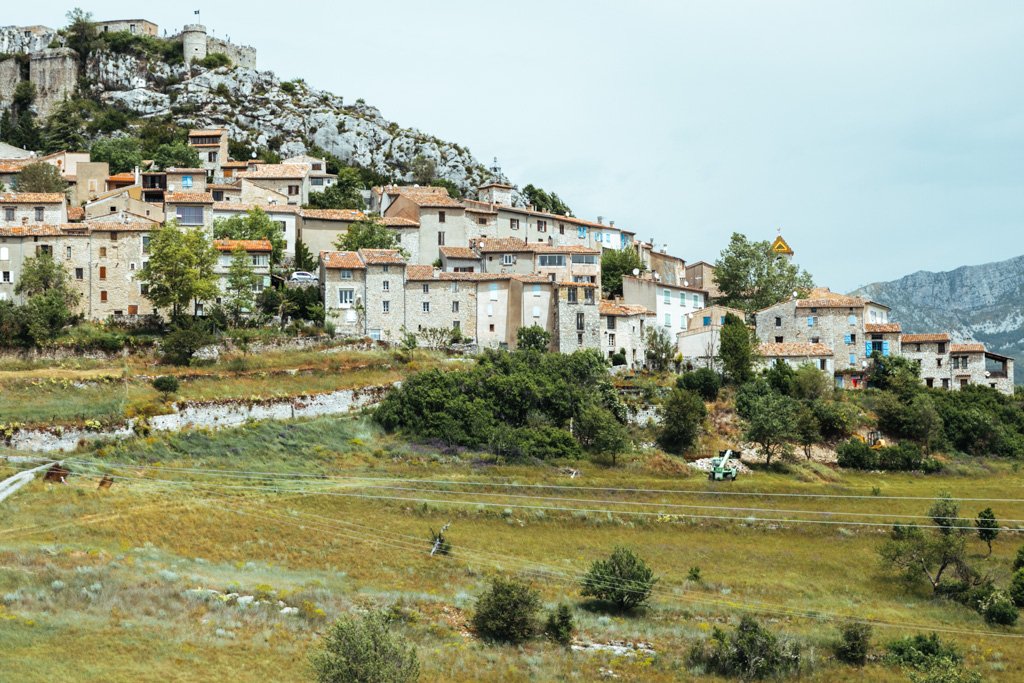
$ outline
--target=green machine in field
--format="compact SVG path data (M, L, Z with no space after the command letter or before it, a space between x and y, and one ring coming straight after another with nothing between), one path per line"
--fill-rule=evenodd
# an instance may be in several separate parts
M736 480L738 473L738 467L729 463L736 458L732 450L719 451L719 456L711 460L712 467L708 475L710 481Z

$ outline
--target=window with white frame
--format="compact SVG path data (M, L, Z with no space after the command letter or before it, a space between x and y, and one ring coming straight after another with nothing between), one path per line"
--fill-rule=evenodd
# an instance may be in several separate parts
M565 256L561 254L541 254L539 257L539 265L543 267L565 267Z
M452 308L451 306L452 313L459 313L460 307L460 302L458 301L453 301L452 304Z
M422 312L425 313L429 313L430 311L430 303L429 301L426 301L422 302Z
M339 289L339 305L351 305L354 300L354 290L350 289Z
M512 266L515 262L515 256L512 254L502 254L502 266Z
M390 301L388 300L383 300L382 303L382 312L386 314L390 312Z
M389 280L383 280L382 283L382 291L386 292L390 291L390 284Z
M339 274L340 280L352 280L353 276L352 270L348 269L342 269Z

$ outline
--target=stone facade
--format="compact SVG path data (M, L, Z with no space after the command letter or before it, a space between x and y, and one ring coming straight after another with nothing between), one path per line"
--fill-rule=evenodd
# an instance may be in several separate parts
M78 54L69 48L48 48L31 54L30 61L29 78L36 87L36 96L33 107L40 118L46 118L58 104L72 96L77 88L78 70Z
M571 353L585 348L601 349L600 313L597 303L598 292L595 285L580 283L560 283L556 290L555 309L556 350L561 353Z
M124 19L122 20L116 20L97 22L93 22L98 32L127 32L134 35L145 35L157 38L159 31L158 25L150 21L143 19Z
M955 390L972 385L988 386L1006 394L1013 394L1013 358L987 351L982 343L970 342L953 342L949 334L944 333L902 335L900 353L917 363L922 383L928 387Z
M602 300L599 307L602 342L601 351L608 358L620 351L625 353L627 366L632 369L640 369L646 364L646 334L649 327L655 323L655 313L642 306L633 306Z
M5 193L0 195L0 226L8 227L34 225L59 225L68 222L67 206L64 195L57 193Z
M656 323L673 337L680 331L687 329L692 315L706 307L707 303L707 292L693 287L671 284L656 280L652 276L644 277L636 277L623 275L623 303L643 306L656 313Z

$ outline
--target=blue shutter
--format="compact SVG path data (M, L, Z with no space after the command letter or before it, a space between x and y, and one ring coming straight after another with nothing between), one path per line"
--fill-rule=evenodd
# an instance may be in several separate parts
M865 343L866 353L866 357L870 357L872 353L872 345L870 341L866 341Z
M581 226L579 227L578 228L578 237L581 238L585 238L587 233L586 232L586 228Z
M851 353L849 357L849 362L851 366L856 364L856 355Z
M704 316L703 321L703 325L706 326L710 326L711 324L711 316Z
M847 344L851 344L851 336L847 333L844 337L844 343Z
M808 328L813 326L813 316L808 316L807 321Z
M620 234L621 242L621 247L624 248L628 245L627 235L623 233L624 234Z
M885 358L889 356L889 342L887 341L883 341L882 344L882 354Z

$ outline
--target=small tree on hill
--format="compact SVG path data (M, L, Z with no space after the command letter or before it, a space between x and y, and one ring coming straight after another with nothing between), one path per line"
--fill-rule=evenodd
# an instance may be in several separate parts
M235 324L239 324L243 316L255 310L255 290L262 277L255 273L252 264L252 259L242 246L238 245L233 251L227 277L227 296L225 302Z
M214 239L246 240L268 240L272 245L271 265L275 266L281 263L286 246L285 236L281 229L263 209L255 207L243 215L238 215L227 218L219 218L214 221L213 228Z
M731 382L738 385L749 381L753 375L753 364L755 353L754 341L750 331L742 320L733 314L727 314L720 332L719 353L725 376Z
M671 391L660 407L661 426L657 438L658 445L669 453L682 454L694 446L706 413L706 408L700 396L691 391L677 388Z
M811 447L820 440L821 436L820 431L820 424L814 412L807 405L802 405L797 409L795 429L795 435L798 441L804 450L805 457L809 460L811 459Z
M992 542L999 536L999 524L991 508L986 508L978 514L975 522L979 539L987 544L988 554L990 557L992 553Z
M604 251L601 257L601 284L606 298L623 295L623 276L632 274L633 270L646 271L646 267L642 261L635 246L622 249L609 249Z
M337 181L322 191L310 193L307 208L319 209L352 210L363 210L366 206L361 192L366 188L358 169L347 167L339 168Z
M68 185L61 176L60 172L55 166L42 162L35 162L27 165L16 175L14 182L14 191L21 193L62 193L66 191Z
M478 598L471 622L479 635L486 640L516 644L524 642L535 636L538 630L537 615L541 606L539 594L528 585L517 580L497 577L491 583L490 587Z
M317 261L311 253L309 249L301 239L297 239L295 247L294 264L295 270L310 271L315 269L317 265Z
M668 332L659 326L651 326L647 328L645 340L647 361L652 370L659 372L667 370L676 352L676 346Z
M402 251L397 234L375 219L370 218L358 221L350 225L347 231L334 242L336 249L343 251L357 251L361 249L393 249Z
M218 256L216 251L201 229L183 230L172 220L151 235L150 258L141 271L139 279L147 285L147 297L159 308L170 308L172 317L178 317L195 301L208 301L216 297L219 292L218 279L214 269Z
M774 392L770 392L753 398L748 409L748 423L744 432L744 438L757 444L765 458L765 465L770 467L772 459L781 452L786 442L794 437L794 433L796 413L794 400Z
M80 298L79 294L71 285L67 270L48 253L44 252L37 256L28 258L23 262L21 275L14 291L18 295L25 297L27 301L24 309L26 330L29 338L37 345L55 338L74 317L73 310Z
M814 286L810 275L795 265L773 253L769 241L750 242L743 234L733 233L729 244L715 263L714 279L722 294L721 303L738 308L748 313L765 308L790 298L793 291L804 292Z
M428 185L433 181L436 176L436 170L437 166L435 161L421 154L414 156L411 162L410 167L414 182L421 185Z
M652 569L630 549L617 546L607 560L596 560L581 581L581 594L585 597L592 597L623 611L631 610L646 603L657 581Z
M968 566L965 540L969 525L967 521L959 518L959 505L945 492L933 504L927 514L933 519L934 527L928 531L905 525L894 525L889 539L878 550L884 568L898 573L910 583L925 578L937 594L944 577L948 571L955 573L960 580L966 582L974 579L974 571Z
M325 636L321 646L312 654L311 663L318 683L368 683L373 680L391 683L410 683L419 679L419 666L415 648L405 642L403 638L391 632L388 618L383 612L373 612L361 618L344 617L336 622Z
M617 455L626 452L630 446L629 434L625 428L608 409L593 404L587 406L573 422L573 433L583 448L596 455L610 457L613 465L617 464Z
M537 324L526 327L520 327L517 332L517 339L516 346L517 350L545 352L549 350L551 339L551 334Z

